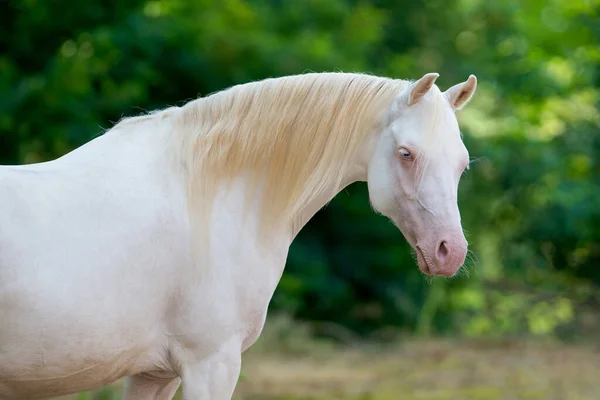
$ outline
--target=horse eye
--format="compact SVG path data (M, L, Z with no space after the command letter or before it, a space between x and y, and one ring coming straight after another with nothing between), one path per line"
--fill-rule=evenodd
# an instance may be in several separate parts
M399 151L399 153L401 156L403 158L410 161L411 159L412 161L412 156L410 152L405 148L400 148Z

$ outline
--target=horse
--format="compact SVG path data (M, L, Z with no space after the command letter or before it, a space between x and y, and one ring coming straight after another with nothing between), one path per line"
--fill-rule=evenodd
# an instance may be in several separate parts
M424 275L453 277L464 263L468 245L463 233L457 199L459 180L469 164L469 154L462 140L456 115L471 99L478 83L474 75L442 92L435 83L439 73L428 73L415 81L360 73L324 72L277 77L235 85L181 105L123 119L97 137L58 158L46 162L0 166L0 399L39 399L95 390L124 378L123 400L168 400L181 385L183 400L231 400L240 373L242 353L255 343L264 326L269 303L284 270L289 247L302 227L339 192L354 182L367 182L370 207L391 220L414 250L418 267Z

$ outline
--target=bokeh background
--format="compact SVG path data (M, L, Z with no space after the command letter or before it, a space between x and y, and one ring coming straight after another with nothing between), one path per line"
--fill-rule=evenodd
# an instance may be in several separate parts
M474 99L458 116L473 163L461 183L458 200L471 250L465 273L453 279L428 279L419 272L410 249L397 228L370 209L365 183L352 185L314 217L292 245L286 270L273 299L265 333L246 355L235 399L310 400L339 399L600 399L600 53L600 0L94 0L2 0L0 4L0 164L19 164L51 160L94 138L120 118L188 101L237 84L264 78L313 71L355 71L415 80L432 70L441 74L436 83L443 90L475 74L480 82ZM80 399L119 399L120 381L108 388L75 396Z

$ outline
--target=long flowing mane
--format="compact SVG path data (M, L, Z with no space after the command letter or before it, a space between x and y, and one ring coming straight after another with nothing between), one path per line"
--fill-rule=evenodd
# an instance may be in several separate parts
M378 127L383 113L392 103L394 97L406 82L363 74L339 73L310 73L243 84L191 102L185 105L174 120L182 161L189 174L189 193L191 204L202 204L206 212L219 188L241 176L249 179L248 191L261 187L261 218L263 228L293 222L309 201L329 188L334 190L340 185L350 159L362 141Z
M335 190L340 184L350 160L359 146L381 124L383 115L406 81L353 73L311 73L242 84L188 103L177 112L173 118L175 136L173 142L177 147L184 168L188 174L190 203L204 208L203 213L209 212L214 197L223 184L231 183L238 177L249 179L248 194L260 187L261 217L261 229L293 222L310 200L328 190Z

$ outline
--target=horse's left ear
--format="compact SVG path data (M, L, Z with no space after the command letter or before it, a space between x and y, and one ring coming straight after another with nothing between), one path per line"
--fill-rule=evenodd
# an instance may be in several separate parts
M475 92L477 84L477 79L474 75L470 75L467 81L458 84L453 86L447 90L444 94L450 103L454 110L459 110L463 108L468 102L472 97Z

